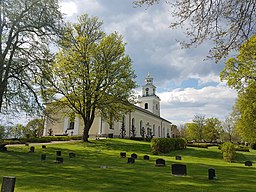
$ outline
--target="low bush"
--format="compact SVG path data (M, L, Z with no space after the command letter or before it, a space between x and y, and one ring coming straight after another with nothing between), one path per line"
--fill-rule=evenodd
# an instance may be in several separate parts
M251 143L250 146L252 149L256 150L256 143Z
M193 147L204 148L208 148L208 144L206 143L188 143L187 146Z
M177 150L186 148L186 143L184 139L178 138L153 138L151 141L151 145L152 153L154 154L167 153L173 150Z
M152 139L148 137L149 138L137 137L130 137L131 140L140 141L146 141L150 142Z
M233 143L229 142L226 142L221 145L221 150L223 154L223 158L225 161L232 162L232 161L235 157L236 153L235 145Z

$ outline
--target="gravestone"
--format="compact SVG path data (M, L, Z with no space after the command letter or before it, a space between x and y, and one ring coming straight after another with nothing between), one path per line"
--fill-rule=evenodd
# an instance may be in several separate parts
M149 156L148 155L144 155L144 160L149 160Z
M163 159L156 159L156 166L165 166L165 160Z
M187 173L186 165L182 164L172 164L172 174L175 175L180 175L184 176L188 174Z
M7 151L7 147L6 146L5 148L6 144L0 144L0 151L5 152Z
M210 180L214 180L216 178L215 169L211 168L209 169L208 170L208 179Z
M126 152L120 152L120 157L125 158L126 158Z
M14 177L4 176L3 179L2 183L1 192L14 192L16 178Z
M25 143L25 146L29 146L29 143Z
M36 147L32 146L31 145L30 150L29 152L34 153L35 152L35 148Z
M132 155L131 153L131 157L135 159L137 159L137 154L133 153Z
M46 145L42 145L42 149L46 149Z
M135 163L135 159L131 157L129 157L128 160L128 164L134 164Z
M56 157L56 159L55 163L63 163L64 159L63 161L63 157Z
M250 161L245 161L245 166L252 166L252 162Z
M56 151L56 155L59 156L61 156L61 151Z
M41 154L41 160L44 161L46 160L46 154Z
M175 159L177 160L181 160L182 159L181 156L176 156Z
M69 158L73 158L76 157L76 154L72 152L70 153L69 154Z

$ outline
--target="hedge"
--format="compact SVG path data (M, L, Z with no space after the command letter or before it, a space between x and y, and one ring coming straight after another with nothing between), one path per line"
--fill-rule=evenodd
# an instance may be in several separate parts
M154 154L167 153L173 150L178 150L186 148L186 143L184 139L178 138L153 138L151 141L151 145L152 153Z

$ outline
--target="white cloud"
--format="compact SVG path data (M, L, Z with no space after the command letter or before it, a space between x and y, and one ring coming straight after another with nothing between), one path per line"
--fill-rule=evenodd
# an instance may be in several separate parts
M60 3L61 12L65 14L66 17L70 17L77 13L77 7L75 3L71 1L67 1L69 2L64 2Z

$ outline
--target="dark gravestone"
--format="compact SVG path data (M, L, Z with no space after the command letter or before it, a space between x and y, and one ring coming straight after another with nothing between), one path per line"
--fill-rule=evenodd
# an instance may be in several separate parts
M209 169L208 170L208 179L210 180L214 180L216 178L215 169L211 168Z
M14 192L16 178L14 177L10 177L4 176L6 177L3 177L2 187L1 188L1 192Z
M56 159L55 163L63 163L64 159L63 161L63 157L56 157Z
M137 159L137 154L133 153L132 155L131 153L131 157L135 159Z
M41 160L44 161L46 160L46 154L41 154Z
M165 166L165 160L163 159L156 159L156 166Z
M70 153L69 154L69 158L75 158L76 156L76 154L72 152Z
M25 143L25 146L29 146L29 143Z
M59 156L61 156L61 151L56 151L56 155Z
M186 165L180 164L172 164L172 174L175 175L183 175L183 176L187 175L187 172Z
M6 144L0 144L0 151L4 152L7 151L7 147L6 146L5 148Z
M46 145L42 145L42 148L45 149L46 149Z
M181 160L182 159L181 156L176 156L175 159L177 160Z
M128 159L128 163L130 164L134 164L135 163L135 159L131 157L129 158Z
M252 166L252 162L250 161L246 161L245 164L245 166Z
M144 160L149 160L149 156L148 155L144 155Z
M34 153L35 152L35 148L36 147L32 146L31 145L30 150L29 152Z
M120 152L120 157L125 158L126 158L126 152Z

